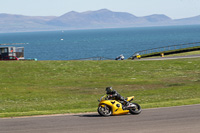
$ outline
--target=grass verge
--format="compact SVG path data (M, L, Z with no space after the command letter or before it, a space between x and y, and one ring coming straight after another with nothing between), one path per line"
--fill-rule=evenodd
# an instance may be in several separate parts
M143 58L150 58L161 57L161 53L164 53L165 56L183 56L190 55L199 54L200 52L199 53L200 49L200 46L195 46L197 47L192 47L180 49L165 51L159 52L155 52L148 54L144 54L140 56Z
M148 108L196 104L200 104L200 58L195 58L193 59L165 60L166 61L129 61L131 60L123 61L40 61L36 62L28 61L11 61L5 62L1 60L0 65L0 117L30 116L35 115L57 114L87 112L95 112L98 104L97 100L103 95L105 94L105 87L112 86L124 97L132 95L136 97L134 102L141 104L142 108Z

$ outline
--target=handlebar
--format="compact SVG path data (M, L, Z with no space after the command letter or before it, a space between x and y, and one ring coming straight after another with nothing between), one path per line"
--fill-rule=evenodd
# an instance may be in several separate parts
M108 98L108 95L105 95L103 96L98 100L99 102L103 100L102 99L106 98L104 99Z

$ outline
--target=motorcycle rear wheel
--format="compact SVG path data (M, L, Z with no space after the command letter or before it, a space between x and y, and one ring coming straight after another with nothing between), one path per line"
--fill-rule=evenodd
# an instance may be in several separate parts
M131 103L135 105L135 107L134 108L130 108L129 111L131 114L135 115L140 114L142 110L141 109L140 105L136 103Z
M103 103L103 107L102 105L97 108L99 109L97 109L99 114L102 116L111 116L112 115L112 111L110 107L104 104Z

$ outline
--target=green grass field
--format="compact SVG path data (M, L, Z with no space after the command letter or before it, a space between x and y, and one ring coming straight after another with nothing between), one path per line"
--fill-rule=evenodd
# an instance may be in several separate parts
M124 61L6 61L0 61L0 117L8 117L23 116L38 115L85 112L96 112L98 104L97 100L103 95L105 94L105 89L107 86L111 86L124 96L135 96L135 102L139 103L142 108L148 108L172 106L195 104L200 104L200 58L195 58L191 59L168 60L162 61L132 61L128 60Z

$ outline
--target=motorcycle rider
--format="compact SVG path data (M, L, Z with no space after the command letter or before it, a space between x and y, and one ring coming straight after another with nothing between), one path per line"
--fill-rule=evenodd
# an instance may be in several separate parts
M121 55L115 58L115 60L124 60L125 57L124 57L122 53Z
M124 99L125 98L121 96L116 90L112 89L112 87L106 87L106 94L109 95L108 98L109 99L119 100L125 102L125 105L129 105L129 102L128 101Z

